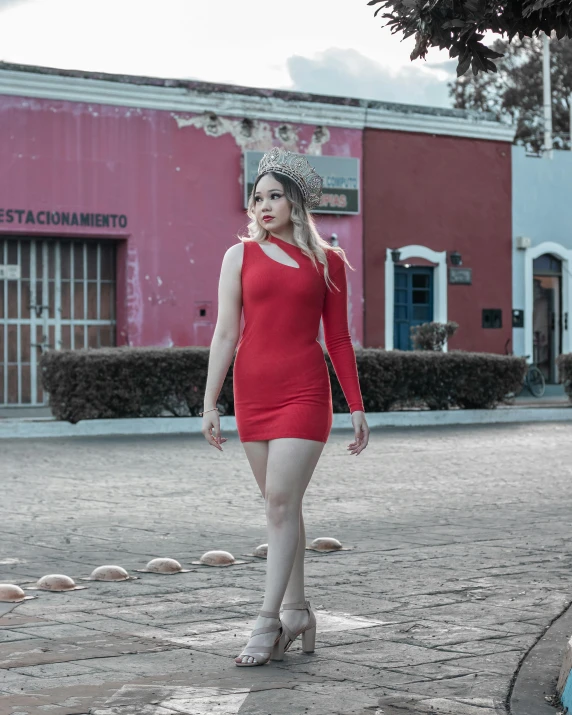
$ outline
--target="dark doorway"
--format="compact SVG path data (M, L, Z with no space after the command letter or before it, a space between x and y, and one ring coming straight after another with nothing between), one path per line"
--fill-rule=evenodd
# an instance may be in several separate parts
M542 372L548 383L557 383L556 359L561 352L562 336L561 324L562 282L562 264L560 260L550 254L544 254L533 261L533 359Z
M394 295L394 349L411 350L410 327L433 321L433 268L427 267L417 267L395 266Z

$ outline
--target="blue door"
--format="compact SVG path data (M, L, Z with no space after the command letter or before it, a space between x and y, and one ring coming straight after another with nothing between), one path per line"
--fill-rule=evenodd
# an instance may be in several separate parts
M394 349L411 350L410 327L433 321L433 269L429 267L413 267L395 266L394 295Z

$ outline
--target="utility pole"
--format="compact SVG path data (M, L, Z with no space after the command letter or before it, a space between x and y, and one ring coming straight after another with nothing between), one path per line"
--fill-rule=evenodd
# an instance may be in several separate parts
M544 155L551 160L553 157L552 122L551 91L550 60L550 41L549 36L543 33L543 71L544 117Z

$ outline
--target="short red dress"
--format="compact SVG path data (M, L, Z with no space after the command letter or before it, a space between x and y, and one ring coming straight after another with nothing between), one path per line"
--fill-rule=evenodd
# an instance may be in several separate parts
M340 290L326 287L322 264L317 261L318 270L300 248L274 236L269 236L268 241L274 242L298 264L299 268L280 263L268 256L257 242L245 239L241 278L244 319L244 328L238 344L233 373L235 413L240 442L268 440L288 437L327 442L333 419L332 397L328 370L322 347L318 340L320 321L322 317L326 347L351 412L364 410L358 377L355 355L348 329L347 304L347 286L344 260L332 250L327 252L330 278Z

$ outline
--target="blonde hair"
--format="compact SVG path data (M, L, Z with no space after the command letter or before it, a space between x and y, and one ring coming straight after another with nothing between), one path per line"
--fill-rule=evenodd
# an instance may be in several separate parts
M355 270L348 261L344 251L341 247L333 247L320 236L312 216L307 209L302 193L296 183L287 176L274 172L267 172L283 186L285 196L291 205L291 220L294 228L293 235L295 243L311 261L318 271L316 260L324 266L324 278L327 286L333 285L340 291L330 279L326 251L335 251L351 269ZM255 204L254 195L259 181L266 173L257 177L248 201L247 214L251 220L247 227L249 238L238 237L242 240L249 240L261 243L271 234L261 226L256 219L254 211Z

